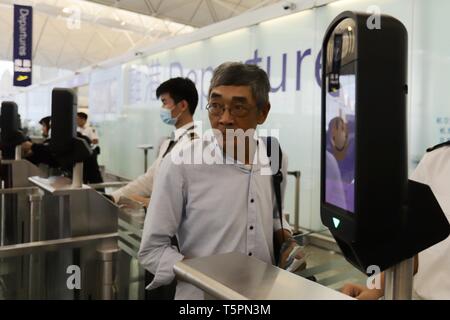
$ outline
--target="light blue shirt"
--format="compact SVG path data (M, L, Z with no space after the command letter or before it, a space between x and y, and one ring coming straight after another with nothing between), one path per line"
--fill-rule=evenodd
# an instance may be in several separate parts
M273 246L273 232L281 228L277 210L271 175L261 175L262 163L268 163L264 143L258 142L257 153L261 155L261 159L251 166L236 163L230 164L175 164L171 157L165 157L161 164L145 221L139 256L140 263L156 277L146 289L151 289L168 284L174 279L173 265L185 257L190 258L203 257L221 253L236 252L250 255L267 263L274 263ZM176 299L204 299L203 291L187 283L179 281L176 292ZM193 148L211 148L216 151L215 156L224 159L218 144L199 139L192 144ZM286 186L287 157L283 154L282 170L283 178L281 189L283 200ZM170 238L176 234L181 251L171 245ZM284 229L291 230L288 223L283 221ZM229 157L226 161L233 162Z

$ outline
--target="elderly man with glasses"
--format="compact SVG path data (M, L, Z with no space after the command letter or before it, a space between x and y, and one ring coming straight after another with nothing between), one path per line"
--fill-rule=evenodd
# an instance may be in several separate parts
M270 86L267 74L257 66L238 63L224 63L214 70L209 92L209 102L207 108L212 129L215 133L212 137L200 139L193 143L192 148L211 155L215 161L206 161L199 163L174 163L172 157L166 157L162 162L147 215L139 255L139 262L156 276L146 289L151 289L171 282L174 278L173 265L182 259L200 257L229 252L240 252L268 263L274 263L274 240L279 243L287 239L291 249L292 238L291 229L286 221L280 222L271 174L264 173L264 165L268 163L265 144L262 140L253 138L254 129L266 121L270 109L269 96ZM203 291L187 283L178 282L175 299L204 299ZM284 178L281 187L282 199L286 185L287 158L283 154L281 168ZM177 236L179 247L171 246L170 237ZM280 260L285 261L286 255Z

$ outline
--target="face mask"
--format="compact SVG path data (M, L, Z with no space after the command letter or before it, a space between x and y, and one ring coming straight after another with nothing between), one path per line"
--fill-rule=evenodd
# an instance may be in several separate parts
M160 117L162 121L166 124L171 125L175 125L179 118L181 114L176 117L172 117L171 112L172 111L166 108L162 107L161 106L160 113Z

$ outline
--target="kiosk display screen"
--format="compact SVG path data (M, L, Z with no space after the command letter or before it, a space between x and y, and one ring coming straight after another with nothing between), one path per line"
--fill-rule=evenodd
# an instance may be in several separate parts
M334 72L326 78L328 90L326 96L326 128L325 173L325 201L330 204L352 213L354 212L354 198L355 190L354 186L355 176L355 150L354 146L355 132L355 74L336 74Z

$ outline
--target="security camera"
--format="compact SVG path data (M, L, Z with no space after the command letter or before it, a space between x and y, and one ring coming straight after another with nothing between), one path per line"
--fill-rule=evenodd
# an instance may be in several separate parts
M283 4L283 9L286 10L293 10L297 7L296 6L295 4L290 2L287 2Z

